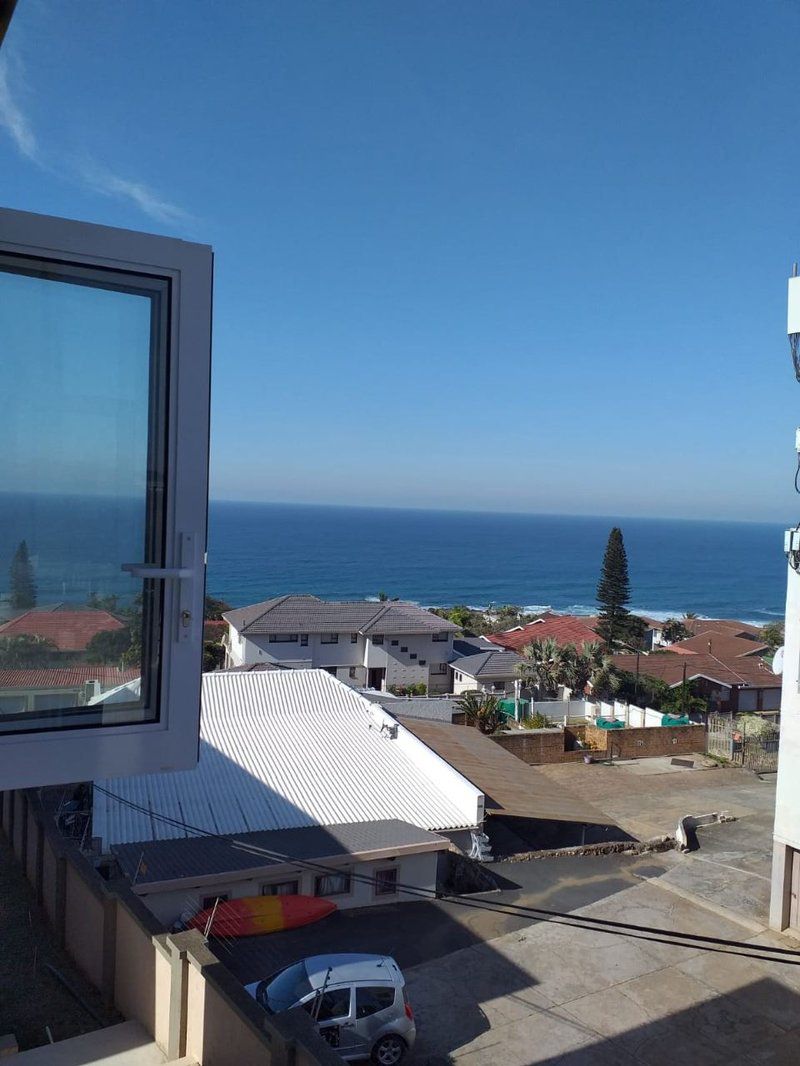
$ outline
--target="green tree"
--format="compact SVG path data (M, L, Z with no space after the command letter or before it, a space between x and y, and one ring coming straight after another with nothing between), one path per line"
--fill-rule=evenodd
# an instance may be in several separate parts
M204 621L211 621L221 620L223 614L231 610L231 606L223 600L206 595L204 603Z
M10 581L11 603L12 608L16 610L26 610L36 606L36 589L33 568L26 541L22 540L19 544L13 556L10 568Z
M48 639L30 635L21 635L16 637L0 638L0 667L8 669L35 668L48 665L58 652L56 645Z
M767 623L761 630L761 639L763 643L767 644L772 652L784 644L784 624L778 621Z
M87 606L93 609L106 611L113 614L118 610L119 598L116 594L110 594L102 596L92 592L87 600Z
M677 714L704 713L710 710L707 701L696 694L693 681L688 681L671 688L662 701L660 709L666 713Z
M600 579L597 589L597 598L600 608L597 632L609 649L613 648L627 630L629 615L626 605L630 599L630 587L627 558L621 529L615 526L610 533L605 551Z
M131 629L127 628L101 631L94 635L88 643L86 649L85 658L88 663L114 665L125 660L125 656L131 645Z
M498 697L481 692L471 691L463 694L457 702L456 706L465 716L467 722L477 727L481 733L489 735L499 730L505 724L505 719L499 707Z
M665 641L670 644L689 638L692 634L688 627L680 619L670 618L663 624L662 634Z
M210 641L206 641L203 645L203 672L211 672L223 666L225 659L225 649L221 644Z

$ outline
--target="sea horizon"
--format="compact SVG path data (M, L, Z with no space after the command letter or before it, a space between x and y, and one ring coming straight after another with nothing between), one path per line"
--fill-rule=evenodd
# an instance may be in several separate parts
M469 605L480 609L511 603L533 612L546 610L583 615L597 611L595 592L608 533L614 524L622 528L628 553L631 584L630 610L662 619L692 611L704 617L731 617L761 625L783 616L786 575L782 523L648 517L580 515L222 500L210 499L207 592L237 607L287 593L310 593L325 599L376 599L379 593L428 606ZM85 602L90 594L130 596L130 578L108 562L124 552L126 560L138 558L134 501L94 496L3 493L0 505L0 594L5 593L11 556L20 540L26 538L35 561L40 602Z

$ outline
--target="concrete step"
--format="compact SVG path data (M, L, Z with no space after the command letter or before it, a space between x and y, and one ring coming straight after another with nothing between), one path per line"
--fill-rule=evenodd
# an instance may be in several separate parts
M22 1052L8 1058L9 1066L54 1066L164 1066L167 1061L163 1053L140 1024L132 1020L69 1039ZM169 1066L198 1066L189 1059L180 1059L179 1063L173 1062Z

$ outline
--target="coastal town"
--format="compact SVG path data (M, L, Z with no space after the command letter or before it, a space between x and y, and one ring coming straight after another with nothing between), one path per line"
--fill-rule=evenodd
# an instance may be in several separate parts
M6 206L0 206L0 353L4 359L0 492L0 1061L11 1066L781 1066L800 1064L800 434L800 276L796 229L797 5L557 2L255 3L0 0L0 157Z
M443 976L456 966L471 972L482 952L529 939L533 953L545 934L539 900L564 912L603 959L602 916L642 918L668 940L672 928L724 931L753 966L750 941L768 936L770 902L768 869L780 735L782 627L686 615L662 621L628 612L630 581L622 531L614 528L598 571L597 614L527 613L514 605L478 610L459 605L429 609L385 594L348 602L285 593L239 608L206 596L199 761L189 772L106 777L31 791L5 792L2 827L72 969L103 1007L111 993L105 966L110 932L92 928L88 900L114 887L116 906L130 908L156 936L199 936L243 991L307 955L369 953L392 958L403 969L408 1019L373 1036L374 1048L346 1047L340 1007L316 1015L320 1035L346 1058L374 1051L374 1061L436 1063L479 1052L489 1034L517 1062L518 1026L536 1026L534 1005L504 1013L528 983L549 985L541 962L491 993L498 1005L477 1026L473 1016L486 1008L479 983L458 993L459 1035L449 1021L453 988ZM86 603L37 604L35 562L23 541L15 552L0 610L0 710L5 721L40 720L69 706L120 709L141 697L142 611L94 593ZM630 995L638 980L644 989L704 979L705 972L634 960L622 943L624 986L582 961L582 980L557 997L559 1050L590 1044L589 1033L569 1020L585 1011L584 996ZM49 878L55 857L80 875L60 898ZM759 980L767 985L786 974L768 957ZM649 1024L671 1027L668 1009L652 1007ZM732 991L703 983L703 1004ZM482 911L465 925L460 900ZM36 1033L23 1026L13 1039L36 1044ZM742 996L753 981L750 969L742 977ZM427 936L409 935L419 921Z

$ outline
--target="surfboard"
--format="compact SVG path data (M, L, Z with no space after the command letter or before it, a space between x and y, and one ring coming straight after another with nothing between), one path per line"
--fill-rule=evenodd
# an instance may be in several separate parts
M215 912L213 907L202 910L190 920L189 927L205 931L211 919L208 936L231 937L240 937L281 931L303 926L320 920L336 910L336 904L328 900L315 897L299 895L278 895L239 898L218 903Z

